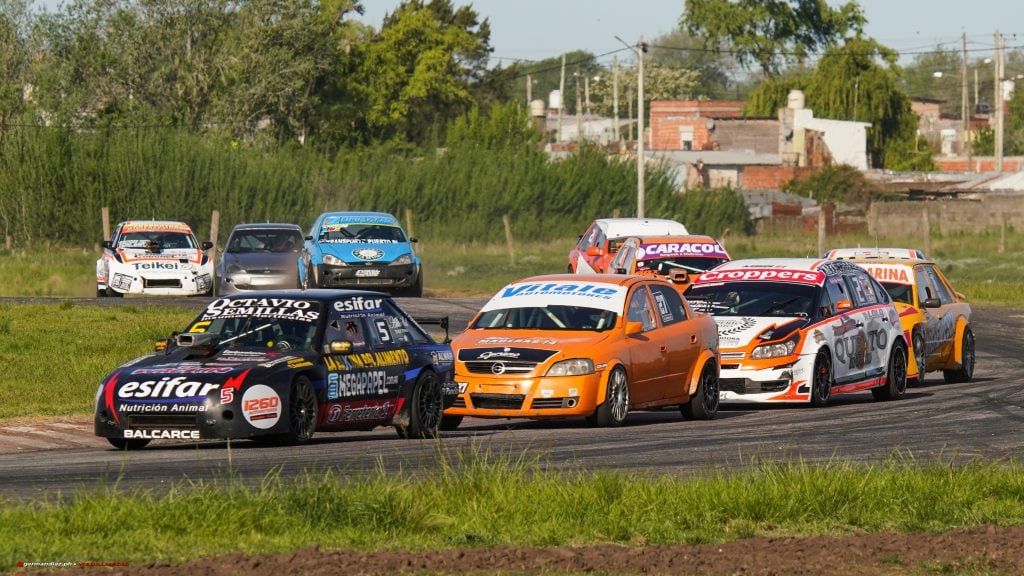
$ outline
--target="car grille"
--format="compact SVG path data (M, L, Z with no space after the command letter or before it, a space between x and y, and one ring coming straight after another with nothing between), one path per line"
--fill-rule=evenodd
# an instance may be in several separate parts
M732 392L739 394L753 394L784 391L791 383L787 380L763 381L753 381L748 379L738 378L725 378L719 380L720 390Z
M451 407L458 408L465 408L466 406L465 400L460 394L455 400L451 406Z
M488 361L469 361L465 362L467 369L470 373L485 374L525 374L533 371L538 363L532 362ZM495 365L501 364L503 366L495 372Z
M471 394L470 397L474 408L487 409L512 409L516 410L521 409L526 395L516 394Z
M533 398L531 405L531 409L558 409L563 408L565 403L563 398Z
M145 288L181 288L181 283L180 279L155 279L143 278Z
M745 352L721 352L720 356L722 360L742 360L745 356Z
M162 414L133 414L128 416L128 420L127 427L133 429L194 429L198 428L197 415L193 414L172 415Z

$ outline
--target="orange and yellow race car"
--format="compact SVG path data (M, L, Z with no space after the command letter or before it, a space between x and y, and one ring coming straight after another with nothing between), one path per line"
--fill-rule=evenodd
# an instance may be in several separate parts
M954 290L935 262L928 260L921 251L901 248L848 248L831 250L825 253L825 258L850 261L869 271L890 294L899 313L902 326L913 350L909 373L918 373L917 382L923 382L926 372L942 370L946 382L967 382L972 380L975 366L975 343L970 322L971 308L963 294Z
M635 236L624 239L609 267L610 272L622 274L634 274L649 275L691 283L700 274L731 259L722 245L712 237L703 235L688 235L684 236Z
M640 276L564 274L532 277L507 285L494 295L452 344L456 359L456 383L460 391L455 403L443 413L442 429L455 429L465 416L488 418L544 418L585 417L592 426L618 426L625 421L629 411L677 405L685 418L708 419L715 417L719 402L718 330L711 316L695 314L673 285L661 279Z

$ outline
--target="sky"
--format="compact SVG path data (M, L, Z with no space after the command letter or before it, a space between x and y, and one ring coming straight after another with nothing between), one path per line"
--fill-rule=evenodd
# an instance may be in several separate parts
M628 44L636 44L641 33L647 41L677 27L684 5L683 0L452 0L456 6L471 5L482 18L489 18L491 26L492 65L508 65L517 60L533 61L553 57L575 50L585 50L599 56L623 48L616 35ZM992 49L994 32L998 31L1006 35L1007 49L1024 44L1024 11L1019 0L975 0L968 2L949 0L858 0L867 19L866 34L903 54L901 61L910 62L915 52L929 52L941 43L944 48L962 49L961 35L967 33L969 52L979 56ZM364 15L354 17L379 29L385 14L395 11L401 0L362 0ZM829 0L829 5L838 6L842 1Z

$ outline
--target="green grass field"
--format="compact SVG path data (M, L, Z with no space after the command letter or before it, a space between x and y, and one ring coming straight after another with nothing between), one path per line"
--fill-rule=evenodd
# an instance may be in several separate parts
M378 550L397 549L416 550L471 546L545 546L611 543L634 545L718 543L756 536L846 535L879 531L938 532L984 524L1013 525L1024 523L1024 469L1015 464L973 464L960 467L902 462L899 458L869 467L837 462L823 465L752 463L748 470L737 472L706 471L670 476L600 472L555 472L544 469L543 461L512 454L486 454L472 449L444 451L443 442L423 447L439 453L440 466L418 477L390 472L350 477L335 471L312 472L295 480L283 480L273 473L255 482L242 482L226 469L223 479L202 485L181 482L159 491L120 492L114 477L95 490L78 492L69 498L4 503L0 510L0 570L9 570L17 560L54 559L114 559L135 566L156 562L176 562L233 551L283 553L315 545L328 549Z

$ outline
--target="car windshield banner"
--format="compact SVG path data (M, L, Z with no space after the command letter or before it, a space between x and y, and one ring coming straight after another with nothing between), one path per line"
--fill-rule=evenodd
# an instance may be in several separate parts
M555 305L587 307L621 313L624 307L627 291L626 287L616 285L580 282L530 282L510 284L497 293L482 309L483 312L499 309L529 307L541 307Z
M724 249L717 243L711 242L667 242L663 243L643 243L637 250L637 260L647 260L681 256L686 257L710 257L727 258L728 256Z

